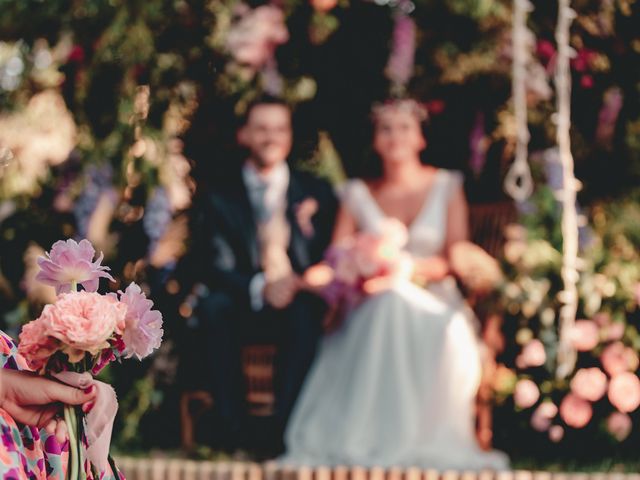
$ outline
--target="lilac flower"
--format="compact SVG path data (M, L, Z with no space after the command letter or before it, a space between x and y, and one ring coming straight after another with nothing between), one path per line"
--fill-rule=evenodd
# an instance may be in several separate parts
M113 278L108 272L109 268L100 264L103 258L102 252L94 262L95 251L92 245L88 240L84 239L78 243L70 238L66 242L61 240L54 243L50 252L47 252L46 257L40 256L37 261L41 271L37 274L36 279L41 282L55 287L57 294L70 292L73 283L83 286L87 292L96 292L99 284L99 278L107 278L114 282Z
M124 354L126 359L135 355L139 360L151 354L153 350L159 348L161 343L163 334L162 323L162 314L156 310L150 310L153 306L153 302L147 298L138 285L132 282L124 292L120 292L120 302L127 305L126 325L123 334L123 338L125 345Z
M416 25L413 19L407 15L401 14L396 17L393 35L393 40L391 52L386 68L387 75L395 85L406 87L413 73L414 66L415 48Z

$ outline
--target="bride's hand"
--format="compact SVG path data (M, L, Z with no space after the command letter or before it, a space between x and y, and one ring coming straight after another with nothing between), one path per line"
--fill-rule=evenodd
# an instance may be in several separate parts
M439 281L445 278L449 273L449 264L443 257L437 256L431 256L433 257L419 258L414 258L414 276L419 282L422 281L426 282Z
M388 290L392 288L399 278L395 276L386 275L384 276L379 276L371 278L365 281L362 286L363 291L368 295L374 295Z
M334 272L332 268L325 263L318 263L308 268L304 273L302 277L301 288L308 291L317 293L326 287L334 278Z

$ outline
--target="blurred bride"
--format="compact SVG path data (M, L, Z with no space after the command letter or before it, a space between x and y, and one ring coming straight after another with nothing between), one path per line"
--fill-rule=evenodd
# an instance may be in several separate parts
M449 253L454 245L467 239L467 207L460 174L423 165L419 154L427 145L420 126L427 113L413 100L395 100L374 109L374 149L382 159L383 175L372 181L352 180L346 186L334 235L335 246L359 234L384 235L390 219L405 225L407 235L404 249L412 258L414 275L427 284L426 288L417 286L406 277L390 275L371 278L363 284L364 298L347 310L340 325L326 337L289 422L285 437L287 451L280 461L293 465L417 466L425 468L471 470L508 468L508 459L503 453L482 451L476 442L474 431L474 400L481 376L480 349L476 321L449 274Z

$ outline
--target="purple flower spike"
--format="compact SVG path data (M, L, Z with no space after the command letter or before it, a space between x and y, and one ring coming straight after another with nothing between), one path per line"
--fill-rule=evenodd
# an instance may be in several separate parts
M78 243L70 238L69 240L55 242L47 256L38 258L37 262L41 269L35 278L45 284L55 286L57 294L70 292L72 283L83 286L87 292L96 292L99 284L99 278L106 278L114 282L113 278L108 272L109 268L100 264L103 258L102 252L94 262L95 251L92 245L88 240L84 239Z

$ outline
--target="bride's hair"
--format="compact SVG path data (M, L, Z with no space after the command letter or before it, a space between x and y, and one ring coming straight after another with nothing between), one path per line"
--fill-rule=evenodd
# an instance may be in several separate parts
M381 115L388 111L393 110L407 112L414 116L418 121L421 124L428 120L428 111L425 105L420 103L413 99L409 98L402 99L389 99L383 102L377 102L373 104L371 111L371 117L372 121L375 125Z

